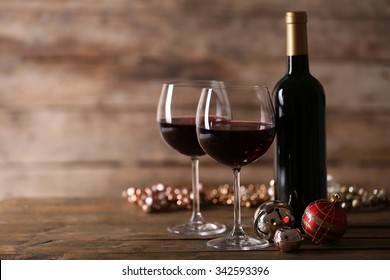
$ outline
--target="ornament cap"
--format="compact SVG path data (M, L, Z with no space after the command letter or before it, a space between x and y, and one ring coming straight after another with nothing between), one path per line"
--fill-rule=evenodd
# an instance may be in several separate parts
M333 194L330 198L329 201L334 205L337 207L340 207L342 203L342 200L340 195L336 193L337 194Z

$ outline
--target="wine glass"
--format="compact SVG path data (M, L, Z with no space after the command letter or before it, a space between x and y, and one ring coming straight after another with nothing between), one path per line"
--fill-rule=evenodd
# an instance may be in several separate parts
M241 224L240 187L240 171L242 167L257 160L268 150L272 143L275 135L274 111L268 88L260 86L233 86L221 88L215 87L204 88L198 105L196 119L196 129L199 143L206 153L219 162L232 168L233 172L234 204L234 225L230 234L225 237L210 240L206 244L212 248L222 250L255 250L268 247L269 241L252 238L246 234ZM220 94L226 90L228 101L220 102L225 98Z
M161 135L167 144L180 153L191 158L192 166L192 179L193 201L192 214L188 222L174 225L167 228L169 232L182 235L203 236L218 234L227 230L224 224L207 222L204 220L200 211L199 184L199 157L206 154L198 143L196 132L195 118L198 101L203 87L218 86L223 86L223 82L219 81L200 81L184 81L164 84L160 96L157 113L157 120Z

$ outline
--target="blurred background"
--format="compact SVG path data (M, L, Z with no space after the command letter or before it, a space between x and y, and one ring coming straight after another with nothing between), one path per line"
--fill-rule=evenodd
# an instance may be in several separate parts
M156 108L162 83L177 78L204 79L219 79L231 82L265 84L271 89L286 72L284 15L286 11L306 10L308 14L309 55L311 71L323 84L327 98L327 141L328 171L339 182L369 188L381 187L390 190L390 0L369 1L271 0L163 0L1 0L0 5L0 198L23 196L119 196L128 186L145 187L159 182L190 185L190 160L168 147L160 137L155 120ZM243 169L242 183L268 183L273 177L273 148L261 160ZM205 155L200 164L201 180L206 187L231 182L231 171Z

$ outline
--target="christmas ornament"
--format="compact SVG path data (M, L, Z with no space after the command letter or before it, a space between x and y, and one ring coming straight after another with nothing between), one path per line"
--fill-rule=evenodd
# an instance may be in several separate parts
M300 246L302 240L302 236L300 231L299 230L299 229L288 227L283 227L278 229L277 229L274 236L274 242L278 249L283 252L288 253L296 251Z
M259 206L254 215L254 220L253 225L254 229L258 236L269 241L273 241L274 235L277 229L286 226L293 226L295 220L292 214L292 210L289 205L286 204L279 201L270 201L264 203Z
M302 227L309 239L315 243L320 244L330 244L335 242L341 238L347 229L347 219L346 215L341 207L341 200L339 195L337 194L331 196L330 200L321 199L313 202L308 205L305 210L302 219Z

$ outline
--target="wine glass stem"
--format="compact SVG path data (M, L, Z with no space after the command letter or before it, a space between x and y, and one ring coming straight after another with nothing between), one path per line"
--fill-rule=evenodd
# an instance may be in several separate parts
M241 224L241 206L240 185L240 173L241 167L236 167L238 168L233 168L233 180L234 200L234 225L233 229L231 233L232 236L240 236L245 235L245 233Z
M200 223L203 222L203 218L200 211L200 206L199 185L199 158L197 157L191 157L192 167L192 181L193 201L192 214L190 222L196 223Z

